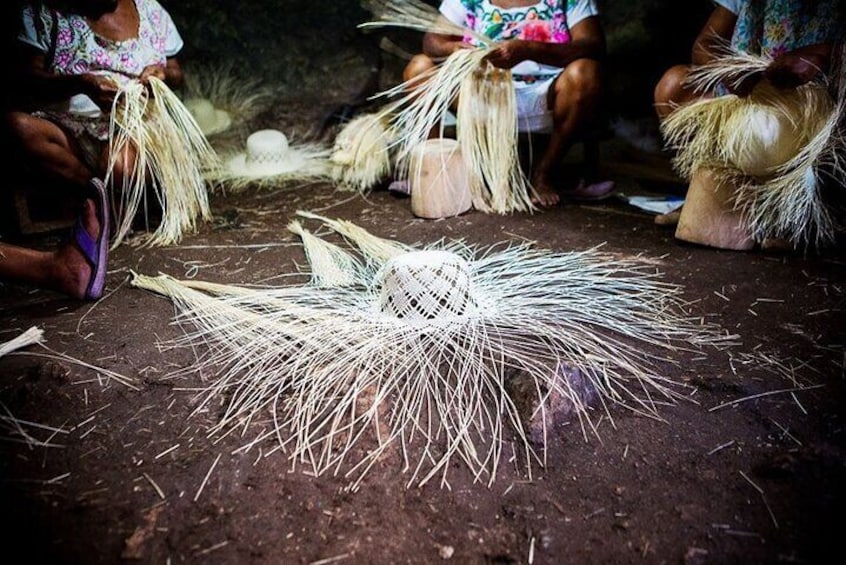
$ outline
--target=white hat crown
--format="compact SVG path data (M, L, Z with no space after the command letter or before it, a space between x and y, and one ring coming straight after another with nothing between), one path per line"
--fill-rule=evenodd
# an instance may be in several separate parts
M429 324L465 318L476 312L476 305L471 295L471 280L469 263L453 252L437 250L406 252L388 261L380 272L378 280L380 286L379 309L383 314L409 322L425 322Z
M272 165L286 162L288 159L289 142L285 134L281 131L269 129L255 131L248 138L246 144L246 162L250 165Z
M223 131L227 129L231 126L232 120L228 112L217 108L214 105L210 100L203 98L192 98L187 100L184 104L194 118L201 130L205 135L209 135Z

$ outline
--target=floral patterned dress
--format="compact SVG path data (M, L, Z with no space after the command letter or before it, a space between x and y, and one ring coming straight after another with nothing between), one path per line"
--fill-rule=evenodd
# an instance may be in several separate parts
M84 16L64 13L48 7L43 3L27 3L22 10L22 28L17 39L45 53L48 70L59 75L77 75L87 73L106 74L121 84L139 75L148 65L164 65L167 59L181 50L183 41L167 11L155 0L135 0L139 18L138 36L122 41L115 41L95 35ZM62 103L52 105L34 113L55 121L78 136L87 133L99 140L107 139L108 119L88 96L78 93Z
M571 40L570 29L584 18L599 14L594 0L540 0L536 4L525 7L511 8L504 8L497 6L489 0L443 0L439 11L449 20L498 41L518 39L554 43L566 43ZM519 64L512 69L514 80L529 83L554 77L561 72L560 68L539 64L532 61L526 61ZM463 38L468 42L474 42L470 36Z
M715 0L715 2L738 16L732 39L732 46L744 52L762 55L769 58L775 58L784 53L804 46L841 40L846 28L844 9L844 0Z

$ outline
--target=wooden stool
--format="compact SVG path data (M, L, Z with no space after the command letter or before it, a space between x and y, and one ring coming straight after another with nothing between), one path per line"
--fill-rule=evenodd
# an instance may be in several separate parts
M601 143L613 137L613 133L606 121L600 121L595 124L584 129L572 142L573 147L581 144L582 148L580 167L580 175L587 179L598 179L600 175L600 163L601 157L600 153ZM519 149L521 164L526 174L530 176L532 163L541 157L546 150L550 139L550 133L540 133L520 132L519 136L520 140ZM568 155L564 155L560 168L565 165L564 161L568 160Z
M675 233L677 239L706 246L731 250L750 250L755 246L755 242L740 212L733 209L733 187L718 182L710 170L700 170L692 177L683 205Z
M15 217L10 219L15 223L14 228L20 235L27 235L57 231L71 227L75 221L78 213L78 201L71 192L44 186L26 186L20 182L16 182L11 190L12 209Z

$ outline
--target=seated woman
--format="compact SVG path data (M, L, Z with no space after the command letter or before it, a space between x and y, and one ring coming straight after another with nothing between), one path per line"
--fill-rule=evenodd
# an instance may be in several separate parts
M439 9L444 19L485 35L501 43L487 58L496 68L511 69L517 95L518 127L524 131L551 133L550 140L545 152L533 168L531 179L537 198L535 204L551 207L559 202L560 194L553 186L551 174L579 134L593 119L600 101L602 61L605 54L605 40L595 0L443 0ZM407 82L432 69L438 60L471 45L472 38L426 33L423 42L423 53L414 57L405 68L404 78ZM576 199L596 200L609 196L615 187L611 182L588 184L583 182L566 196Z
M663 120L679 106L702 97L720 96L731 93L746 97L758 82L765 79L777 88L792 89L816 79L820 73L831 76L835 45L843 40L846 27L843 0L793 0L781 2L757 2L749 0L714 0L714 8L692 45L691 64L676 65L668 69L657 84L654 91L655 110L659 120ZM739 84L721 83L714 92L694 91L686 81L695 67L713 62L725 53L727 45L733 50L766 57L772 61L764 72L753 74ZM678 223L681 212L681 208L672 212L658 216L655 223L670 225Z
M183 83L183 75L176 56L184 44L170 16L156 0L53 0L25 3L21 13L21 30L18 35L20 78L12 83L17 88L4 112L5 131L10 147L19 152L20 162L35 174L43 175L75 192L83 202L80 218L69 241L54 252L36 251L0 242L0 280L21 282L58 291L79 299L98 299L104 289L110 222L109 187L103 186L109 161L109 119L112 105L120 84L134 78L146 83L154 76L175 89ZM134 158L129 148L113 169L113 186L122 186L124 171L131 171Z

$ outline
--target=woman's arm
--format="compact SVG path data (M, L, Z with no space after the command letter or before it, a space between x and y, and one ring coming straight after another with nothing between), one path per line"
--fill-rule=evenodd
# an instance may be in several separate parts
M73 75L60 75L52 73L46 70L46 57L44 53L28 47L22 46L18 55L22 57L19 69L19 80L15 81L17 103L27 106L63 101L77 94L86 94L99 106L105 110L110 108L118 87L116 83L105 76L88 73Z
M721 6L717 6L712 13L695 40L692 50L691 61L694 65L702 65L710 62L717 58L721 50L725 49L730 43L738 17L727 9Z
M473 47L471 45L463 41L463 36L449 35L427 32L423 38L423 53L434 59L439 59L446 58L457 50ZM451 22L441 15L437 23L443 25L451 24Z

